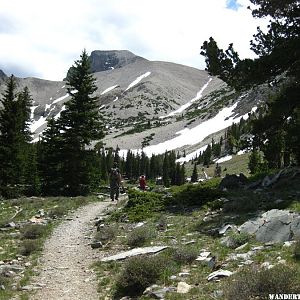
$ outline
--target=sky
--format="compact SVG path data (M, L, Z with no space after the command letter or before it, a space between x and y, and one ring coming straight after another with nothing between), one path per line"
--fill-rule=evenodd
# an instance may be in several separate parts
M200 54L200 47L211 35L217 41L219 48L227 49L229 43L233 43L241 58L254 57L254 53L250 51L250 41L258 25L265 26L266 20L254 19L247 7L251 3L247 0L42 0L0 0L0 68L8 75L13 74L18 77L36 77L51 80L62 80L65 76L68 69L79 57L84 48L89 53L94 50L129 50L135 54L151 60L167 61L186 65L201 69L205 68L204 58Z

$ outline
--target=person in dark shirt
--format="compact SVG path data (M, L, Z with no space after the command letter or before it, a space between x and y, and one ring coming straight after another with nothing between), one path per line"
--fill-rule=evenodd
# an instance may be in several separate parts
M112 201L117 200L118 200L119 196L121 181L121 175L119 170L116 164L115 164L113 168L111 169L109 178L110 184L110 196Z

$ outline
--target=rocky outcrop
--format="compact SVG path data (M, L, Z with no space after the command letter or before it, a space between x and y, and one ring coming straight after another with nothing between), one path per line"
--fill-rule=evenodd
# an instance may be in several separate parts
M91 56L90 54L92 72L98 72L120 68L128 64L134 63L135 61L140 60L147 60L143 58L138 56L137 56L131 52L126 50L112 50L106 51L94 50L96 51L92 51Z
M256 240L263 242L283 242L295 239L300 237L300 215L296 213L284 210L273 209L264 213L260 216L256 218L249 220L243 224L239 227L239 231L250 234L255 235Z

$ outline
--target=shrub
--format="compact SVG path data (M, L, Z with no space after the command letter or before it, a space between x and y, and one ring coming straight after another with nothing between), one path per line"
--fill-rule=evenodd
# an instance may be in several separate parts
M125 264L124 268L121 272L116 281L115 288L115 297L132 296L136 296L141 295L146 288L153 284L159 279L162 274L164 270L166 265L163 259L159 256L149 257L145 256L130 258Z
M0 287L3 286L4 286L4 287L8 285L9 281L9 280L5 275L0 273Z
M37 224L35 225L26 225L22 228L21 229L22 238L25 239L37 239L41 237L45 234L46 228L44 225Z
M98 230L95 236L95 239L96 241L107 242L114 239L115 237L117 232L117 228L114 226L105 226L103 227L98 227L97 230Z
M143 226L136 228L131 232L130 233L127 238L127 244L131 247L139 247L144 245L155 236L155 231L147 226Z
M229 235L231 248L236 248L244 244L250 240L251 239L251 235L248 234L243 232L240 233L236 232L232 232L232 230Z
M129 199L125 207L124 211L127 213L129 221L134 222L138 222L146 219L147 218L151 217L153 213L159 211L162 207L163 203L162 202L162 195L157 193L151 192L142 192L133 190L129 190L128 195Z
M297 240L294 246L294 252L293 250L294 257L296 260L300 260L300 240Z
M20 248L20 254L25 256L29 256L31 254L40 250L41 250L41 244L39 240L32 240L28 239L30 240L23 240L22 244Z
M300 271L294 266L287 266L283 269L282 265L278 265L270 269L262 269L260 270L256 268L244 269L236 273L228 279L224 285L224 289L225 299L236 300L245 299L243 300L252 299L269 299L268 294L274 294L295 293L299 292L300 285L299 282Z
M161 215L158 220L157 223L157 229L160 230L166 230L167 228L167 220L166 216L162 215Z
M217 188L202 184L192 185L188 184L190 185L186 185L182 188L176 191L175 192L173 196L173 200L171 200L169 204L174 205L172 204L186 206L191 206L195 205L197 206L201 206L205 204L210 201L217 199L225 195L226 194L222 191L218 190Z
M184 246L186 247L181 247L174 249L173 250L172 256L175 261L180 264L190 264L195 261L195 260L198 256L199 251L195 248L191 247Z
M56 206L49 210L48 215L51 218L61 217L65 215L67 213L67 209L65 207L61 206Z
M225 203L223 207L224 212L231 212L242 213L253 212L257 211L260 207L261 203L261 199L258 197L254 198L254 197L241 197L238 199L236 199L232 201Z

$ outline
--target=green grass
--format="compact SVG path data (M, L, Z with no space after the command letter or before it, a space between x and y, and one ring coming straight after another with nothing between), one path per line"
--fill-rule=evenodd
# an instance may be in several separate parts
M201 184L195 185L189 184L177 187L172 187L167 191L173 195L166 197L166 193L141 193L135 194L126 207L118 211L118 215L123 217L118 219L119 235L125 237L130 235L131 222L146 221L146 227L156 228L157 234L150 240L152 245L165 245L170 247L160 254L174 266L154 281L160 286L176 286L178 281L182 280L193 286L188 294L167 293L165 299L198 299L202 300L213 299L214 291L223 289L224 278L219 282L208 282L207 277L212 271L208 266L194 260L195 253L199 253L201 249L205 249L215 256L218 264L227 264L221 267L231 271L238 270L242 260L228 260L229 255L233 253L246 253L254 247L262 245L251 236L228 232L234 242L236 247L247 242L247 246L238 252L233 248L226 247L221 242L221 235L209 233L229 223L239 226L256 214L258 210L265 210L275 208L287 208L299 211L300 207L298 199L299 179L295 178L265 190L260 193L253 193L253 191L239 190L228 192L224 195L230 202L219 201L220 195L215 191L220 181L219 177ZM281 243L257 251L251 257L255 265L259 265L267 261L271 264L276 265L280 259L284 260L289 264L293 266L299 265L299 245L290 247L283 247ZM111 298L115 290L114 282L118 279L115 275L124 270L124 262L115 262L112 268L103 263L95 267L98 273L101 290L106 292L101 296ZM117 238L105 251L112 249L121 251L126 249L126 238ZM202 221L206 213L211 210L218 210L218 215L209 221ZM170 279L172 275L178 276L178 272L190 272L188 278L174 280ZM274 201L279 197L283 199L283 204L278 205ZM143 296L138 299L150 299L149 297ZM111 223L117 219L111 219ZM134 215L139 218L132 217Z

